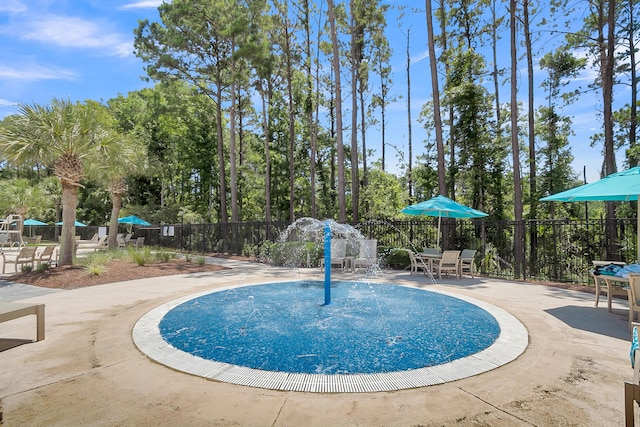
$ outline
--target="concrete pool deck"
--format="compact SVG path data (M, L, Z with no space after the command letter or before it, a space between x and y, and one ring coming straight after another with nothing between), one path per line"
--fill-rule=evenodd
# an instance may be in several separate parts
M269 390L218 382L178 372L152 361L137 348L132 339L133 326L145 313L171 300L194 293L241 284L322 276L318 272L289 270L215 258L214 262L228 266L230 270L123 282L65 291L40 291L33 295L29 286L0 286L0 301L15 301L46 304L46 339L0 351L0 425L136 425L309 426L377 425L382 426L434 425L620 425L624 422L623 381L631 379L626 301L614 299L612 314L603 303L595 309L593 294L533 284L481 278L446 279L434 284L422 274L410 276L408 272L386 272L381 280L469 296L507 310L524 324L530 337L527 350L515 360L497 369L453 382L406 390L370 393L312 393ZM23 318L0 324L0 345L19 339L35 339L34 318ZM356 278L355 274L335 274L341 278Z

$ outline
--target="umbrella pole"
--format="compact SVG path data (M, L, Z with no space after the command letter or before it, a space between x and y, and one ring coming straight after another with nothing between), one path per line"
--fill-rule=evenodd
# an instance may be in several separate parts
M439 215L438 218L438 223L437 240L437 247L439 251L440 249L440 243L441 225L441 215Z

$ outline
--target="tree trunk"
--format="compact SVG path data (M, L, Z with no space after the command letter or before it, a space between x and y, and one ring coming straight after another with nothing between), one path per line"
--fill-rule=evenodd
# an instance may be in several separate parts
M75 233L76 209L78 202L77 187L62 182L62 203L63 207L62 214L62 229L60 239L60 254L59 265L72 265L75 252Z
M406 39L406 63L407 85L407 109L408 155L408 160L407 179L409 200L412 200L413 194L412 159L413 161L412 144L412 134L411 111L411 88L410 67L411 63L410 58L410 29L408 29Z
M112 208L110 221L109 226L108 241L108 249L116 249L118 246L117 240L118 228L118 219L120 211L121 211L123 194L119 193L111 193L110 196L112 203Z
M433 21L431 0L426 0L426 14L428 38L428 47L430 64L432 92L434 111L434 122L437 148L438 168L438 186L440 195L446 195L445 165L444 160L444 150L442 130L442 123L440 111L439 88L438 82L437 61L435 50L435 46L433 30Z
M334 12L334 5L333 0L328 0L328 16L331 30L332 50L333 55L332 60L335 83L335 104L336 126L336 140L338 172L338 208L339 206L338 220L342 223L346 222L346 195L344 163L344 156L342 113L340 59L338 47L337 34Z
M514 180L514 215L515 219L514 242L514 277L517 279L524 275L523 267L524 265L524 225L522 219L523 208L522 203L522 190L520 170L518 131L517 70L516 10L516 0L510 0L510 31L511 65L511 138Z

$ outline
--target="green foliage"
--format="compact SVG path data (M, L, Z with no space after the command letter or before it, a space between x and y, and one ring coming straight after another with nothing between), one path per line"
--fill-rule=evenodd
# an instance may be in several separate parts
M147 264L153 260L152 252L150 248L146 246L142 248L136 248L130 247L128 251L129 257L139 266L143 266Z
M313 242L276 242L271 245L263 247L263 253L261 253L261 258L275 266L299 267L317 266L322 255L322 248L317 244Z
M83 265L82 267L88 275L97 276L98 276L105 272L107 268L107 265L98 261L99 260L94 260L96 261L91 261Z
M155 256L156 260L163 262L168 262L173 258L175 258L175 253L166 251L157 251L159 252L155 252Z
M398 269L403 269L411 265L409 255L405 249L399 248L379 247L379 256L381 263L385 268Z
M199 256L196 261L198 265L202 265L201 266L205 265L206 261L206 258L203 256Z
M37 265L36 270L38 273L42 273L45 271L49 270L50 266L49 263L45 262L44 262Z

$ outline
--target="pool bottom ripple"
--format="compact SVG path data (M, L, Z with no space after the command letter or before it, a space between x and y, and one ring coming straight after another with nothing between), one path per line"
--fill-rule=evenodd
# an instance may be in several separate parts
M500 327L493 316L476 305L436 292L387 284L360 282L332 282L332 305L323 305L324 286L322 282L299 281L245 286L206 294L180 304L166 313L158 325L162 338L174 347L204 359L262 370L295 373L322 374L365 374L401 371L438 365L474 354L492 345L500 333Z

